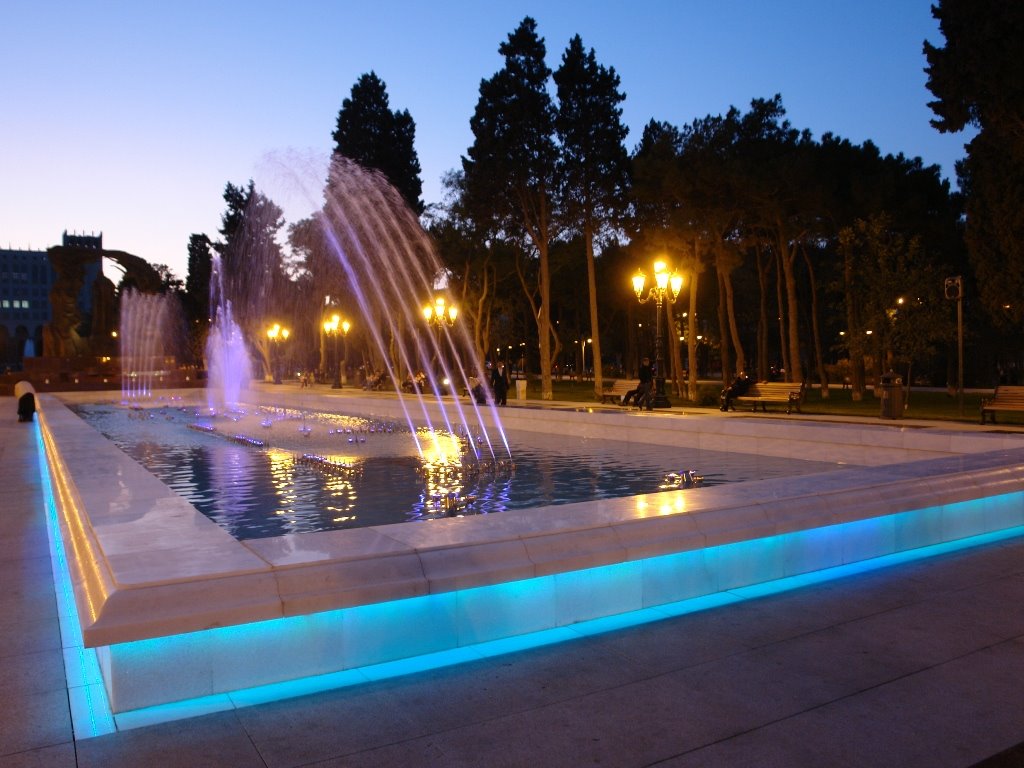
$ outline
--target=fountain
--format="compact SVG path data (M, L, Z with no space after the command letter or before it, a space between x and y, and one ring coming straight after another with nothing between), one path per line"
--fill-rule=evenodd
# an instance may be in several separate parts
M450 381L454 392L472 390L471 380L487 380L482 361L477 358L467 327L458 323L437 335L422 332L421 302L433 295L443 268L430 238L398 192L379 172L368 170L345 158L335 158L330 168L323 212L319 218L325 238L339 261L362 317L362 326L371 336L411 429L417 421L455 433L461 425L485 438L473 449L477 460L494 461L512 455L496 407L447 396L443 382ZM400 385L404 372L428 371L426 386L407 393ZM320 197L321 189L305 185L305 193L311 201ZM302 186L307 180L293 177Z
M472 401L467 404L450 395L442 382L451 381L451 392L470 391L472 382L488 379L465 326L457 325L438 335L421 332L420 302L433 294L443 268L430 238L400 195L382 175L345 159L335 159L331 166L326 191L319 187L312 173L300 178L294 166L286 170L310 202L324 199L323 211L318 217L325 239L338 261L360 316L360 327L368 333L398 397L406 422L421 454L417 425L453 433L462 430L482 435L484 439L473 444L472 459L486 463L510 458L511 451L495 407ZM232 316L232 302L245 302L246 308L262 296L262 288L224 273L219 253L213 259L210 305L216 317L207 342L208 404L213 413L240 408L242 391L251 377L250 357L240 328ZM430 370L425 386L408 393L400 385L405 373ZM234 295L247 289L250 295Z
M242 391L247 388L252 376L251 359L240 328L234 320L231 301L226 297L223 280L223 271L219 254L214 254L211 274L210 305L214 310L214 321L209 332L206 345L206 355L208 375L207 392L208 406L212 412L222 412L237 409L242 401Z
M238 698L291 695L366 677L357 670L392 671L405 659L472 658L520 646L517 637L536 633L543 643L577 636L574 627L610 627L629 614L652 618L736 600L744 586L791 584L885 558L909 556L985 536L1019 535L1024 528L1024 446L1019 436L824 424L731 419L515 408L503 415L513 430L590 439L611 434L668 451L686 445L783 457L813 456L861 466L798 478L694 489L700 475L687 469L665 475L661 491L507 512L499 516L451 517L466 500L450 495L448 464L434 446L444 426L453 435L473 434L463 461L501 462L511 453L497 409L444 396L438 383L443 375L467 387L471 375L484 379L480 363L467 358L430 376L425 392L345 397L345 404L370 409L374 417L409 423L437 519L425 523L289 534L241 542L214 524L48 394L40 397L40 439L49 463L43 468L57 562L68 562L72 572L59 591L80 647L94 648L111 711L121 713L195 698L210 707L231 707ZM414 308L433 291L441 265L415 218L380 176L343 161L332 166L321 223L369 331L395 384L400 373L455 357L472 346L459 326L437 338L414 332L421 322ZM226 296L219 292L211 344L209 396L223 408L239 402L249 358ZM256 391L244 395L258 405L332 411L342 401L329 393ZM352 469L291 430L305 461L345 478ZM279 430L273 419L257 422L260 436ZM118 482L97 481L97 466Z
M165 361L171 352L169 339L173 337L170 331L175 314L175 299L167 294L144 293L128 287L120 298L120 333L122 400L128 402L152 397L154 381L166 367Z

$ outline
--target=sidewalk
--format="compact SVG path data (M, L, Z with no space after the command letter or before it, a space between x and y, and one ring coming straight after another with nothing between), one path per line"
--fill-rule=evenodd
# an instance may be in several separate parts
M0 398L0 453L0 564L4 585L1 627L5 640L0 676L7 698L0 719L0 768L19 766L489 766L970 766L985 760L987 768L1023 764L1024 747L997 759L992 757L1024 740L1024 536L961 550L649 624L406 677L78 741L73 739L50 565L34 426L16 423L14 398Z

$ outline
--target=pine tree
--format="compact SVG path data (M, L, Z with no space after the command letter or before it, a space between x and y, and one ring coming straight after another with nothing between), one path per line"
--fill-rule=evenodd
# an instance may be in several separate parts
M546 51L543 39L538 36L535 21L527 16L499 47L506 65L490 79L482 81L478 103L470 123L475 140L463 162L466 197L477 206L478 215L492 217L509 237L529 245L536 260L536 277L526 265L518 272L538 330L542 399L552 399L552 353L550 246L556 235L553 208L555 199L558 152L554 137L555 109L548 91L548 82L551 72L545 62Z
M575 35L563 55L561 67L554 74L559 102L556 127L561 143L561 203L567 225L582 236L586 254L594 376L595 397L601 397L603 388L594 241L604 233L613 231L625 208L628 185L628 157L624 144L628 131L621 121L621 103L626 97L619 90L620 79L613 69L607 69L597 63L594 50L585 53L580 35Z
M923 49L928 60L928 87L937 99L928 104L937 116L931 123L942 132L979 131L967 146L967 158L956 166L962 189L966 197L966 223L965 238L983 304L994 319L1019 323L1024 320L1024 303L1019 299L1024 289L1024 92L1024 59L1020 57L1019 42L1024 34L1024 4L1002 0L940 0L932 7L947 44L941 49L925 41Z
M338 115L336 128L332 135L336 143L334 153L352 160L367 168L379 170L398 191L416 214L423 214L421 170L414 144L415 136L415 124L408 110L391 111L385 83L373 71L362 75L352 88L350 97L345 99Z

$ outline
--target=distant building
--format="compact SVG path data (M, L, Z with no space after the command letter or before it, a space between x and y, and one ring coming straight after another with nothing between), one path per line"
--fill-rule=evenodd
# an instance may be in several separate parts
M52 319L50 293L56 278L47 251L35 250L0 249L0 370L20 370L24 357L45 354L43 347L43 329ZM90 317L93 307L93 285L102 272L101 258L86 265L83 285L77 296L77 306L83 317ZM62 237L62 246L102 251L102 235L87 235L69 234L65 231Z
M42 344L43 328L51 319L49 292L55 278L46 251L0 249L0 364L4 368L19 369L23 356L39 354Z

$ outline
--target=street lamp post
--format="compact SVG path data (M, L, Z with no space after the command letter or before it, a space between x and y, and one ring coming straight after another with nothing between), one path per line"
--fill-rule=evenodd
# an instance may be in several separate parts
M282 384L280 368L281 362L281 352L280 345L287 340L290 334L289 329L283 327L278 323L276 323L267 330L267 334L270 345L269 353L272 372L273 384Z
M667 300L670 304L674 304L682 288L683 278L678 272L669 273L666 263L660 259L654 262L654 283L645 295L646 277L641 270L632 278L633 289L640 303L645 303L653 298L656 303L656 332L655 336L656 356L656 367L654 407L671 407L665 391L665 377L663 352L661 311L663 302Z
M333 340L333 359L331 367L332 379L331 389L338 389L342 388L341 374L342 360L339 356L338 345L339 329L345 338L345 350L347 358L347 334L352 325L346 320L342 320L338 314L334 314L322 323L325 334Z
M963 345L963 310L962 306L963 294L963 280L961 275L944 279L944 294L946 298L957 302L957 329L958 367L957 386L959 415L964 416Z
M348 320L343 320L340 325L342 332L343 354L342 358L339 364L339 389L347 378L345 374L345 369L347 365L347 334L351 328L351 324Z
M435 329L437 334L437 358L443 370L444 366L442 352L442 334L444 329L454 325L459 311L455 304L448 305L443 297L437 296L432 304L423 305L422 313L427 324Z

